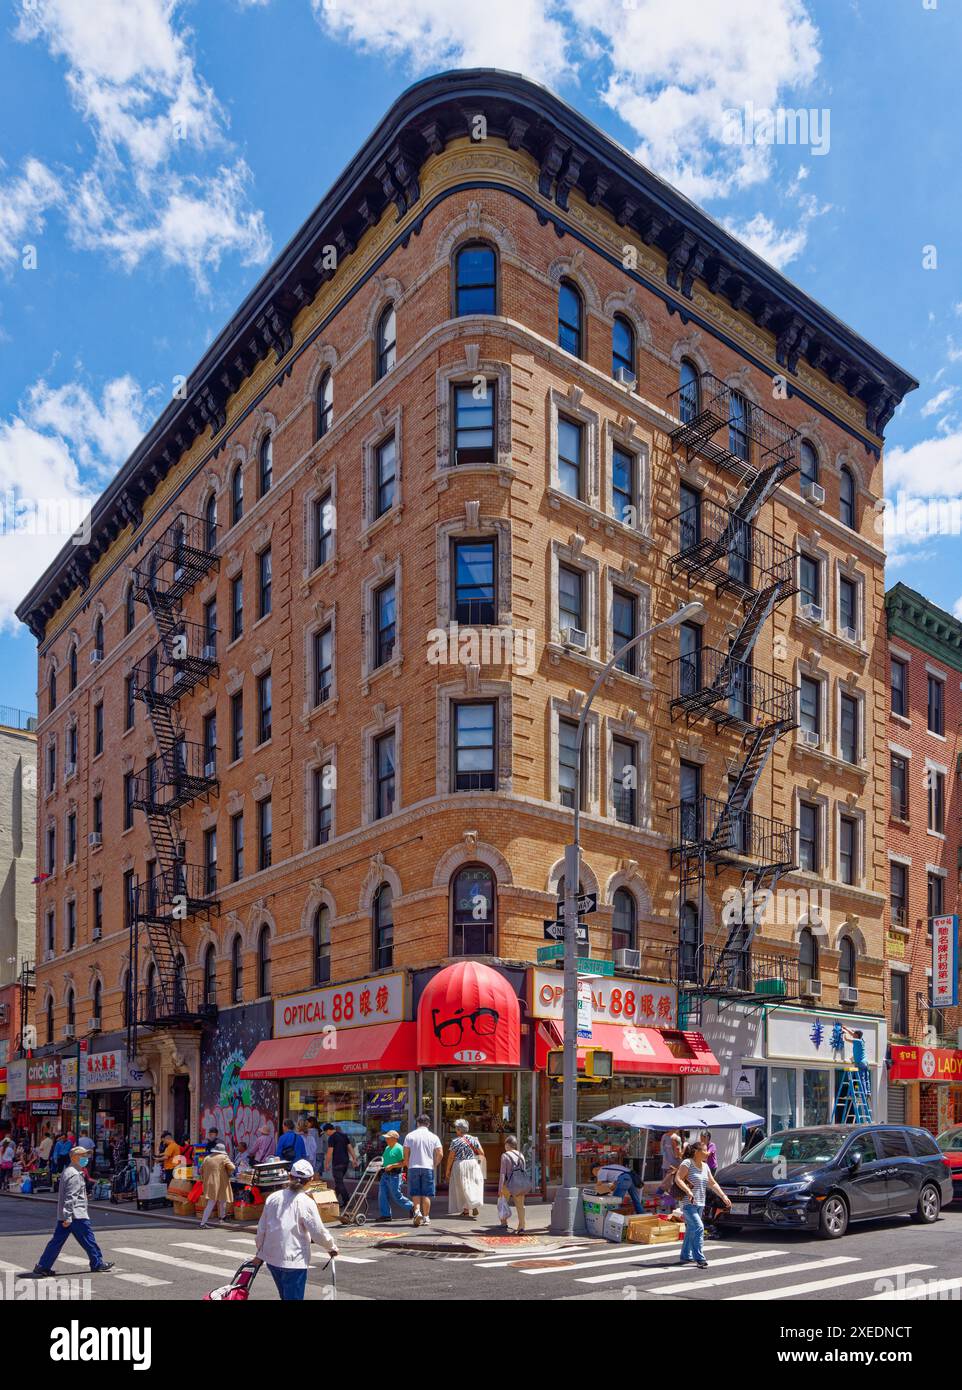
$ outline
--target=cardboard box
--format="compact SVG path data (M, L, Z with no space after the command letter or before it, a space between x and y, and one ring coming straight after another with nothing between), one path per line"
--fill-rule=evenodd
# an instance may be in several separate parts
M603 1227L603 1234L605 1239L613 1243L623 1242L627 1236L628 1217L616 1211L609 1211L605 1216Z
M172 1198L173 1210L174 1214L180 1216L191 1216L195 1215L196 1208L194 1203L183 1200L176 1195ZM203 1209L201 1206L200 1210L201 1214Z
M595 1195L586 1188L583 1193L583 1206L586 1230L586 1234L600 1237L604 1236L604 1224L607 1214L620 1206L620 1200L604 1195Z
M630 1229L627 1236L628 1242L646 1245L675 1243L684 1236L682 1224L674 1221L657 1221Z
M232 1210L234 1219L240 1221L258 1221L263 1211L263 1204L249 1204L238 1202L234 1202Z

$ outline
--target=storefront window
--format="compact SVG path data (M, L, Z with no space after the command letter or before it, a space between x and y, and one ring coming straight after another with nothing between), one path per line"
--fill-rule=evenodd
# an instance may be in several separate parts
M774 1133L782 1129L796 1127L796 1072L794 1068L786 1068L772 1067L771 1072L771 1119L770 1132Z
M830 1108L831 1086L831 1072L826 1069L805 1069L803 1073L803 1125L823 1125L831 1122Z
M677 1101L676 1087L670 1077L614 1077L608 1085L578 1085L578 1122L576 1144L578 1185L592 1182L595 1168L605 1163L644 1164L646 1175L659 1176L660 1135L652 1131L648 1133L648 1153L643 1154L646 1131L593 1123L593 1117L616 1106L647 1099L673 1103ZM562 1087L551 1081L549 1096L549 1119L546 1129L546 1159L549 1183L560 1182L562 1165L561 1129L562 1113Z
M494 881L492 872L484 866L474 865L460 870L453 879L451 895L452 929L452 955L473 955L492 954L494 950Z
M459 1119L467 1120L472 1134L480 1141L485 1153L489 1181L496 1181L505 1134L517 1134L518 1109L517 1104L517 1072L477 1071L461 1073L440 1073L438 1092L439 1101L438 1131L446 1152L454 1135L455 1122Z
M408 1075L404 1073L361 1077L321 1077L289 1082L286 1087L283 1114L295 1120L313 1115L319 1127L332 1122L349 1137L358 1153L359 1165L353 1172L356 1177L373 1158L379 1157L383 1149L383 1133L395 1128L403 1139L409 1128Z

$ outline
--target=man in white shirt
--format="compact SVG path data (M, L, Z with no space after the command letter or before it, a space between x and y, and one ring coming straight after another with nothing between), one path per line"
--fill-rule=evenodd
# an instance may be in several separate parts
M407 1170L408 1195L415 1202L412 1219L415 1226L430 1222L431 1201L436 1191L436 1169L443 1155L443 1148L439 1137L429 1129L430 1116L421 1113L418 1117L418 1127L407 1135L404 1141L404 1159Z
M314 1177L313 1165L304 1158L293 1163L288 1176L288 1186L277 1191L267 1198L257 1229L255 1258L258 1264L266 1263L283 1302L304 1300L312 1243L319 1244L335 1258L339 1253L336 1244L322 1221L316 1203L303 1189Z

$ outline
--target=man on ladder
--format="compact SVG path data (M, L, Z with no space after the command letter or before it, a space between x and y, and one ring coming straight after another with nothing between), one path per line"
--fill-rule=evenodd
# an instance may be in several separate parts
M839 1090L836 1105L844 1100L842 1122L870 1123L872 1119L871 1106L871 1074L867 1062L863 1031L842 1025L843 1036L851 1042L854 1073L847 1073Z

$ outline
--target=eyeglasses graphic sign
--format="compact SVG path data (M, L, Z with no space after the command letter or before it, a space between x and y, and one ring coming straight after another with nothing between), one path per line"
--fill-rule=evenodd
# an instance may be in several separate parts
M520 1064L520 1009L517 997L509 981L493 968L476 961L461 961L440 971L428 982L418 1005L418 1065L456 1065L516 1066Z

